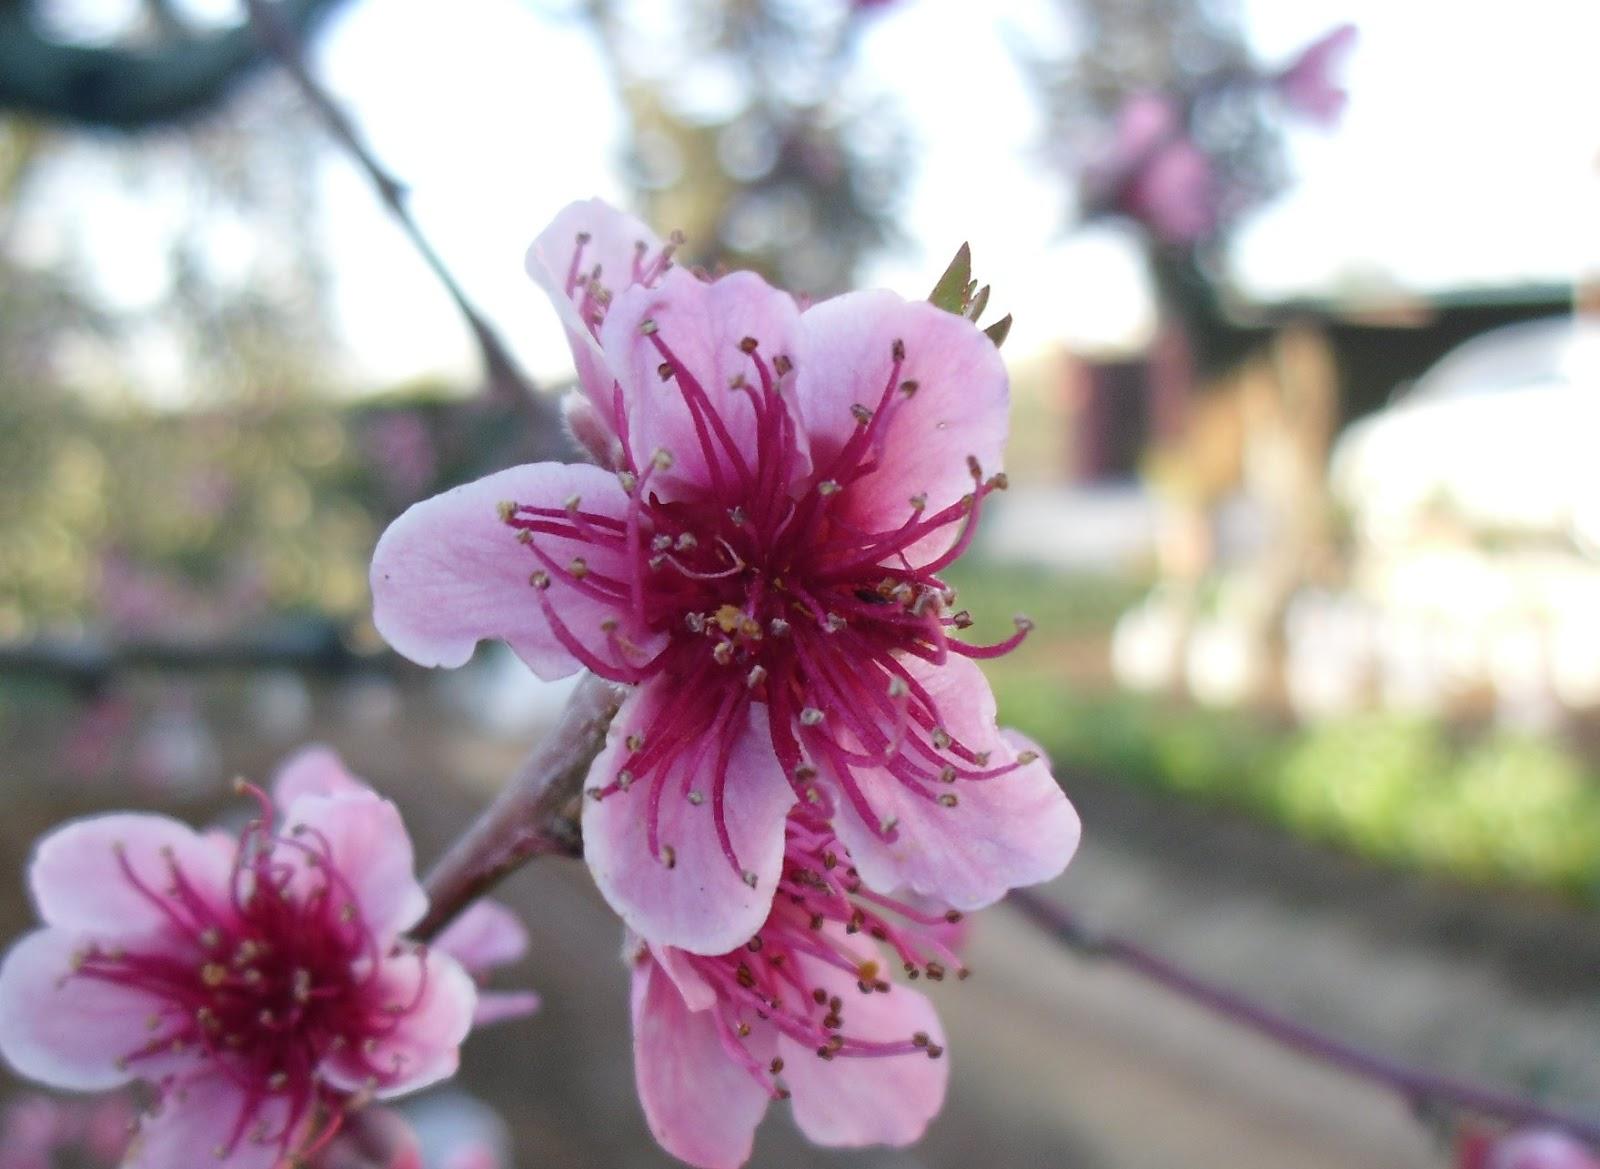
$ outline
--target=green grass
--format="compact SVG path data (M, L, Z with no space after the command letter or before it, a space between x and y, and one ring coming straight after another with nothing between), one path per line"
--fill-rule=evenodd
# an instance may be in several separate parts
M958 582L962 604L983 615L974 632L989 640L1009 632L1011 612L1021 609L1038 621L1036 640L1017 654L985 664L999 700L1002 719L1040 742L1060 768L1086 768L1121 781L1244 809L1289 830L1389 864L1479 883L1540 889L1600 902L1600 779L1576 752L1555 740L1496 730L1462 731L1424 720L1382 712L1298 728L1258 714L1201 709L1181 702L1071 685L1050 642L1106 629L1137 590L1112 581L1055 578L1043 573L998 572L980 565L967 568Z

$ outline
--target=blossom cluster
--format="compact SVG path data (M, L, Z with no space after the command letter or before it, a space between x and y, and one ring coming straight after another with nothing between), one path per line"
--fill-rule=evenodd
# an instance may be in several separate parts
M531 246L527 267L563 316L580 382L565 412L593 465L536 464L507 470L413 506L381 538L371 570L377 626L393 647L423 665L462 665L481 639L503 639L542 678L589 670L627 692L588 778L582 820L585 856L599 888L630 930L638 1088L653 1133L677 1157L709 1169L743 1163L768 1100L791 1099L799 1127L823 1145L904 1144L917 1138L943 1101L945 1044L928 1001L889 974L934 981L961 967L948 936L963 914L1061 872L1077 845L1079 821L1036 747L997 727L994 698L976 661L1011 650L1030 627L993 646L962 639L972 622L941 575L968 548L988 499L1002 489L1010 391L995 344L967 316L884 292L853 292L808 307L749 272L709 278L673 263L677 245L598 201L570 205Z
M1319 37L1280 69L1268 72L1228 68L1200 79L1192 92L1138 91L1128 95L1117 110L1108 138L1083 174L1085 203L1092 209L1119 211L1148 230L1160 243L1186 248L1213 237L1252 197L1227 174L1230 164L1218 149L1219 131L1197 124L1199 114L1225 89L1247 89L1268 98L1286 114L1322 129L1333 130L1342 116L1349 97L1337 74L1356 40L1357 28L1346 23Z
M963 977L964 914L1060 873L1077 847L1080 822L1036 746L997 725L995 699L977 663L1019 645L1030 623L996 644L974 644L944 571L968 549L989 499L1004 488L1009 384L994 341L975 325L970 286L957 290L961 308L863 291L808 306L749 272L709 277L676 264L677 242L594 200L569 206L533 244L527 263L565 321L580 382L564 413L592 463L517 466L411 506L382 536L372 562L375 625L394 648L423 665L461 666L482 639L501 639L546 680L587 670L623 692L581 800L584 855L598 888L627 927L638 1093L652 1133L671 1154L704 1169L742 1165L770 1101L789 1100L798 1127L820 1145L907 1144L921 1136L946 1094L945 1036L929 999L911 986ZM29 876L43 927L16 943L0 969L0 1051L22 1074L61 1088L99 1091L142 1080L158 1095L127 1162L138 1169L220 1162L233 1169L346 1164L373 1140L393 1150L389 1169L416 1162L416 1142L390 1132L395 1113L356 1109L448 1078L470 1026L533 1010L533 996L481 992L482 973L517 956L526 938L508 911L480 901L428 946L407 938L428 909L399 812L323 750L308 750L286 765L270 794L244 785L259 811L238 837L151 815L113 814L66 825L41 842Z

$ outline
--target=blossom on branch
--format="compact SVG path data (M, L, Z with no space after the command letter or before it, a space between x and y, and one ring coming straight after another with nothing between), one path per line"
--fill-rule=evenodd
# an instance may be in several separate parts
M1008 424L1008 378L992 342L964 317L884 292L850 293L800 311L793 297L744 272L708 281L677 267L632 221L591 202L567 209L536 246L536 267L570 326L591 426L608 426L602 467L541 463L507 470L415 505L383 534L371 567L377 627L394 648L424 665L462 665L480 639L502 638L543 678L583 670L633 687L590 774L583 818L585 852L601 890L631 928L654 944L719 955L745 942L766 921L782 868L785 818L796 801L827 808L868 886L913 891L966 911L1061 872L1077 844L1078 819L1035 749L1001 736L988 683L972 661L1008 652L1030 627L995 645L969 645L957 635L972 623L940 574L968 548L987 499L1006 484L1000 465Z
M330 752L297 756L278 778L276 808L262 791L241 784L261 809L237 839L218 831L202 833L164 816L117 812L68 823L41 840L29 872L31 891L44 926L15 944L0 967L0 1051L19 1073L57 1088L92 1091L143 1080L160 1094L156 1109L144 1119L127 1164L134 1169L218 1163L231 1169L266 1169L327 1146L352 1108L422 1088L452 1075L478 999L472 978L454 958L404 940L428 901L414 875L412 845L395 807L343 772Z
M646 942L631 943L636 1083L652 1134L673 1155L701 1169L735 1169L749 1158L755 1129L771 1101L791 1098L796 1122L809 1139L826 1146L905 1145L918 1139L943 1102L948 1075L943 1032L928 998L889 979L893 966L901 964L908 978L966 976L954 946L960 915L884 898L864 888L847 852L814 809L798 808L790 814L781 886L766 923L747 943L723 955L705 956Z

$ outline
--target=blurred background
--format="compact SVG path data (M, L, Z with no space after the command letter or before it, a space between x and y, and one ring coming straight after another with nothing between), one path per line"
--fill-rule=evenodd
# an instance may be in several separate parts
M31 919L19 879L33 837L63 816L123 805L220 815L232 775L264 777L295 743L320 737L414 813L425 858L469 822L565 698L488 648L466 670L435 676L389 656L371 627L365 569L378 532L411 501L499 467L565 452L554 403L573 376L559 322L521 269L526 243L568 201L597 194L687 236L691 263L751 268L814 298L865 285L925 296L962 241L1013 327L1004 345L1015 402L1009 490L953 580L986 635L1026 611L1038 631L991 670L1005 719L1043 742L1088 825L1084 853L1050 895L1351 1040L1559 1102L1600 1100L1600 529L1600 195L1600 9L1582 0L1527 0L1515 6L1369 0L834 0L277 0L270 9L387 176L377 189L231 0L0 0L0 927L13 934ZM1000 909L978 925L971 981L941 994L955 1060L951 1104L912 1151L818 1154L775 1118L758 1143L758 1165L1175 1167L1470 1166L1477 1135L1270 1050L1117 975L1059 954ZM578 866L554 861L508 886L536 941L520 973L546 996L542 1015L472 1040L461 1091L421 1102L433 1166L662 1165L634 1102L617 931ZM0 1122L0 1151L39 1147L59 1165L109 1165L102 1115L17 1096ZM379 196L402 203L431 252L421 252Z

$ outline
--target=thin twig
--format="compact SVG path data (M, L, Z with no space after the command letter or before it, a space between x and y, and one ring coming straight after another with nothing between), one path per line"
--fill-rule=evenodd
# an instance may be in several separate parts
M1554 1127L1586 1141L1600 1143L1600 1120L1561 1111L1500 1089L1436 1073L1368 1051L1353 1044L1293 1020L1238 993L1212 983L1123 937L1091 931L1072 911L1028 891L1014 891L1007 900L1035 925L1080 953L1115 964L1280 1045L1366 1081L1388 1088L1419 1110L1440 1105L1522 1126L1533 1125Z
M558 723L481 817L445 854L423 882L430 899L429 911L412 935L422 941L436 936L460 911L522 865L541 855L579 856L583 852L579 819L583 781L624 695L611 683L589 674L578 686Z
M311 620L274 622L251 634L207 640L160 638L105 640L90 637L73 639L42 637L20 642L0 643L0 675L25 675L51 678L91 691L110 684L117 675L132 670L176 671L293 669L306 673L337 677L361 670L392 669L397 660L392 653L362 654L349 647L342 627L335 622Z
M371 182L377 194L400 225L408 239L451 298L472 333L482 357L490 396L537 418L540 425L553 421L553 411L540 409L544 399L537 398L532 380L521 370L492 326L478 311L412 217L407 202L407 190L370 151L345 112L312 75L306 63L299 40L279 16L270 0L246 0L249 17L262 41L278 59L327 128ZM549 426L550 430L559 434L559 427Z

